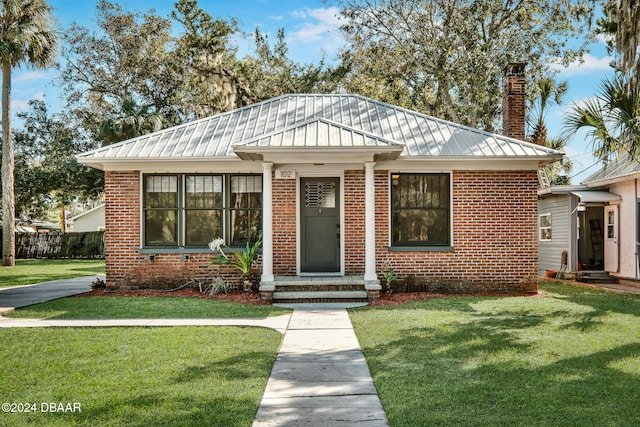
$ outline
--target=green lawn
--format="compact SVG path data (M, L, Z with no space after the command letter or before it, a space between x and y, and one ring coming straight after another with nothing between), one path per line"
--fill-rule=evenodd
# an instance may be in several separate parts
M248 305L211 299L159 297L100 296L99 296L73 297L60 299L22 308L4 314L5 317L20 318L51 319L104 319L143 318L231 318L264 317L288 314L291 310L277 307Z
M105 265L104 260L16 260L16 267L0 267L0 287L4 287L31 284L74 277L101 274L105 273Z
M489 298L485 297L450 297L385 308L366 308L351 310L350 315L387 415L392 426L501 426L524 425L547 426L640 426L640 296L626 296L547 282L540 287L550 295L546 298L528 297Z
M214 327L152 328L32 328L0 329L2 372L2 402L25 404L35 413L0 413L0 425L23 426L94 426L99 425L136 427L159 426L251 426L255 416L281 340L279 332L261 328ZM52 402L71 408L79 404L80 412L41 412Z

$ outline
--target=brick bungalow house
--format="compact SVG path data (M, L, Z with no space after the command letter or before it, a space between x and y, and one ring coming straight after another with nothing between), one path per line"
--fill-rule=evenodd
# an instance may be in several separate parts
M388 265L400 276L410 275L433 290L456 292L471 291L535 292L537 288L537 169L543 165L561 158L561 153L522 141L524 134L524 64L513 64L505 69L503 111L505 136L484 132L356 95L334 94L285 95L249 106L104 147L78 156L79 162L105 171L107 286L112 288L134 286L157 286L163 282L176 283L190 278L233 275L232 271L210 264L211 252L206 244L220 236L228 246L241 246L262 236L260 291L265 299L291 300L297 297L309 300L376 298L380 289L379 273ZM341 289L332 296L317 292L315 299L302 291ZM346 290L354 281L361 291Z

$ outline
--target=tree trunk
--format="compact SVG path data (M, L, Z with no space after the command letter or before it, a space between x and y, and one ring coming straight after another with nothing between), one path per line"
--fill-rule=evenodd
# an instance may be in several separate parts
M62 205L61 210L61 231L62 233L66 233L67 232L66 221L66 212L65 205Z
M12 140L11 117L11 77L12 65L9 59L2 63L2 176L2 200L3 220L2 265L11 267L15 266L15 208L14 185L14 156Z

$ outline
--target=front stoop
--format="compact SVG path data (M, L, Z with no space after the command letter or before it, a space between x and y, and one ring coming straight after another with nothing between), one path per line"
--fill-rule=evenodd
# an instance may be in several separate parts
M275 288L272 297L272 303L290 304L301 303L329 303L354 302L367 303L370 299L362 276L314 276L310 277L290 276L276 276L274 282Z

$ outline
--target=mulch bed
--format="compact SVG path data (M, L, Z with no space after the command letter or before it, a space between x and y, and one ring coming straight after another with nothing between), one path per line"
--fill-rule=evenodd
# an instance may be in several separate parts
M89 292L77 295L77 297L99 296L126 297L165 297L215 299L222 300L251 305L269 305L271 304L261 299L258 292L248 292L236 291L225 294L220 294L212 295L208 293L201 293L198 289L187 288L171 291L166 291L149 289L132 291L107 291L101 288L97 288ZM381 294L378 300L369 304L371 306L393 306L428 299L458 296L500 296L498 297L512 296L545 297L544 292L540 291L536 294L527 294L515 293L511 294L497 293L453 294L448 294L421 292Z

